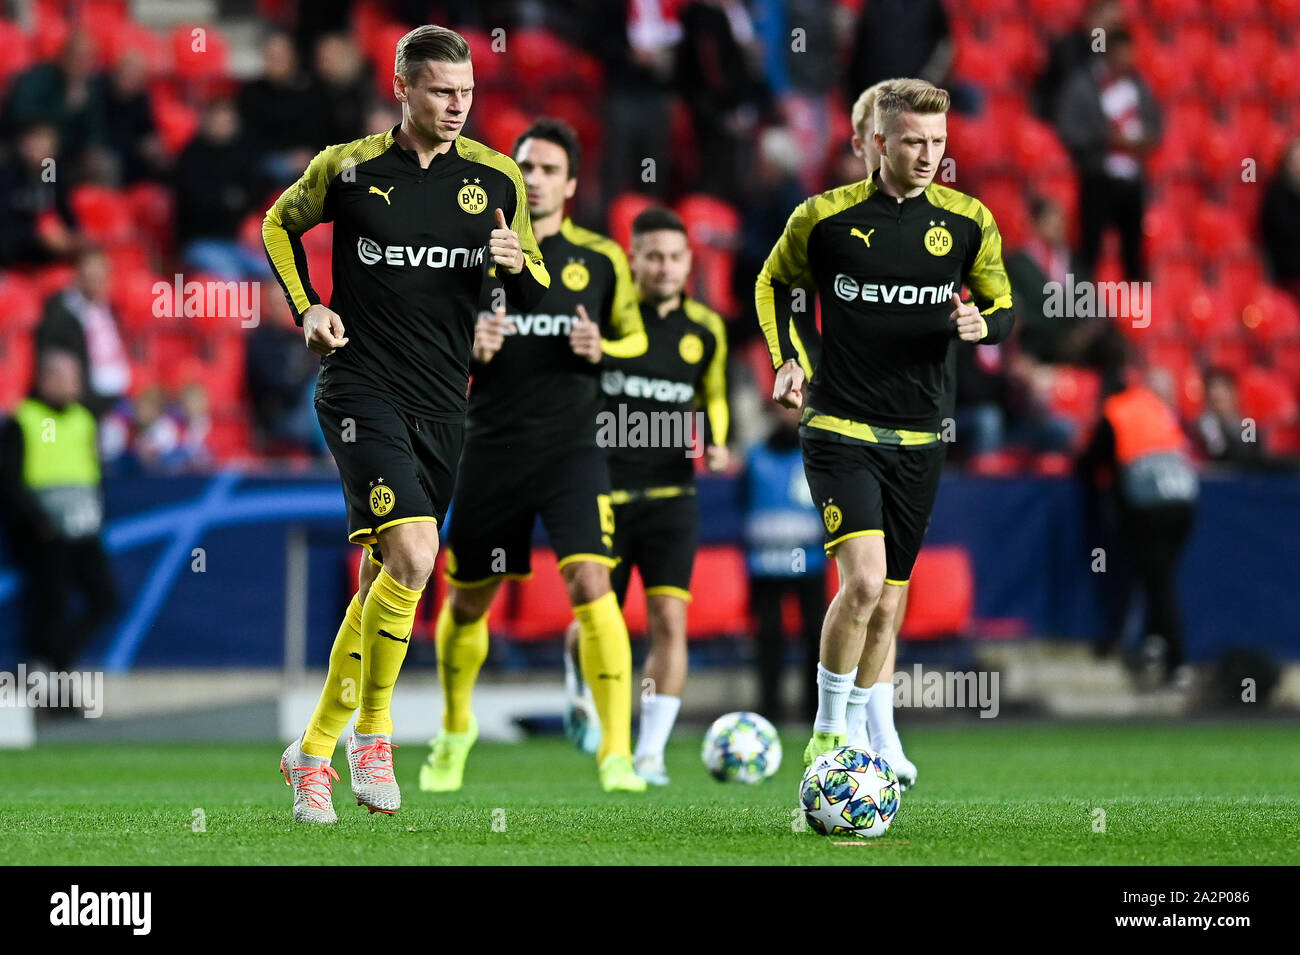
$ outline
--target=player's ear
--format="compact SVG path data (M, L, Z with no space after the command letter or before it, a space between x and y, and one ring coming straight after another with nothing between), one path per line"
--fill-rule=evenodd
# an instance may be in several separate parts
M564 198L568 200L572 199L576 193L577 185L577 181L576 177L570 177L567 181L564 194Z
M393 89L395 98L400 102L407 103L407 86L405 77L400 74L395 73L393 79Z
M865 159L863 140L855 133L851 138L851 142L852 150L855 156L860 159Z

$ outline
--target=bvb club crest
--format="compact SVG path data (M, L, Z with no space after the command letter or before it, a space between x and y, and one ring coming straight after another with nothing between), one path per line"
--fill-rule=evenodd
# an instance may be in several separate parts
M584 290L589 283L590 277L589 271L582 261L571 261L561 270L561 280L566 287L574 292Z
M936 256L946 255L951 249L953 245L953 239L951 234L942 224L935 226L932 221L932 227L925 233L924 244L927 251Z
M698 363L703 356L704 348L702 340L694 334L689 334L682 337L679 343L679 352L681 359L689 364Z
M469 183L467 179L457 194L457 201L462 210L471 214L477 214L482 212L487 208L488 198L484 189L476 183Z
M378 517L384 516L390 512L395 504L395 495L391 488L381 482L372 487L369 496L369 507L373 514Z
M832 503L827 503L823 510L823 521L829 533L835 533L841 525L843 517L841 509Z

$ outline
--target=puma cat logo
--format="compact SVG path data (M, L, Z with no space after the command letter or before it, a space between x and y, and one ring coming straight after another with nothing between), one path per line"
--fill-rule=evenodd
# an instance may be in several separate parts
M391 206L391 202L389 196L395 186L390 186L386 192L381 190L376 186L370 185L368 194L375 194L384 198L386 203Z
M851 229L850 235L857 237L862 239L868 248L870 248L870 236L876 231L875 228L870 229L866 234L862 233L858 228L855 227Z
M379 629L377 633L387 638L396 642L405 643L409 643L410 635L408 634L405 638L400 638L395 636L383 629Z

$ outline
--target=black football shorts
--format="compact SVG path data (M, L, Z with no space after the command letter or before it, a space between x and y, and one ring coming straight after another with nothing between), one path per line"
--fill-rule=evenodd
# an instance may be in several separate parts
M522 579L531 575L531 556L534 525L539 516L561 566L586 559L613 567L614 516L609 497L609 478L605 451L597 447L575 447L543 453L528 453L470 443L462 459L445 539L448 553L447 580L466 588L507 578Z
M383 561L376 545L380 531L405 522L432 521L441 524L451 497L464 434L464 423L432 421L407 414L381 398L363 395L334 396L318 399L315 406L324 437L338 467L347 508L349 540L367 547L373 558Z
M611 583L621 606L624 602L633 565L638 567L646 595L667 594L689 601L692 572L698 540L699 510L693 487L683 493L661 498L633 496L632 500L614 505L614 553L619 562L611 574ZM620 493L615 492L615 501L619 501Z
M886 550L886 582L900 585L909 579L929 523L946 456L946 446L941 442L919 447L877 446L861 443L844 443L808 437L804 428L801 437L806 479L825 526L825 550L833 558L837 546L847 539L869 535L883 536Z

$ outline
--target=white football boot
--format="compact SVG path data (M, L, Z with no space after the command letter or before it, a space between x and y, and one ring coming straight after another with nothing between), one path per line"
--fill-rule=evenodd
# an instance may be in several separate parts
M352 792L358 805L362 805L374 813L394 814L401 806L400 789L395 779L391 738L391 734L364 734L354 733L348 740L346 748L350 771Z
M311 756L302 751L300 740L295 740L284 751L279 767L286 783L293 791L293 819L297 822L328 824L336 822L337 818L332 802L332 780L340 779L329 759Z
M905 792L915 784L918 773L917 767L904 755L900 740L896 737L876 751L884 758L894 770L898 778L901 792Z
M637 775L646 781L649 785L661 787L670 785L670 779L667 773L664 758L662 754L639 756L634 757L634 769Z

